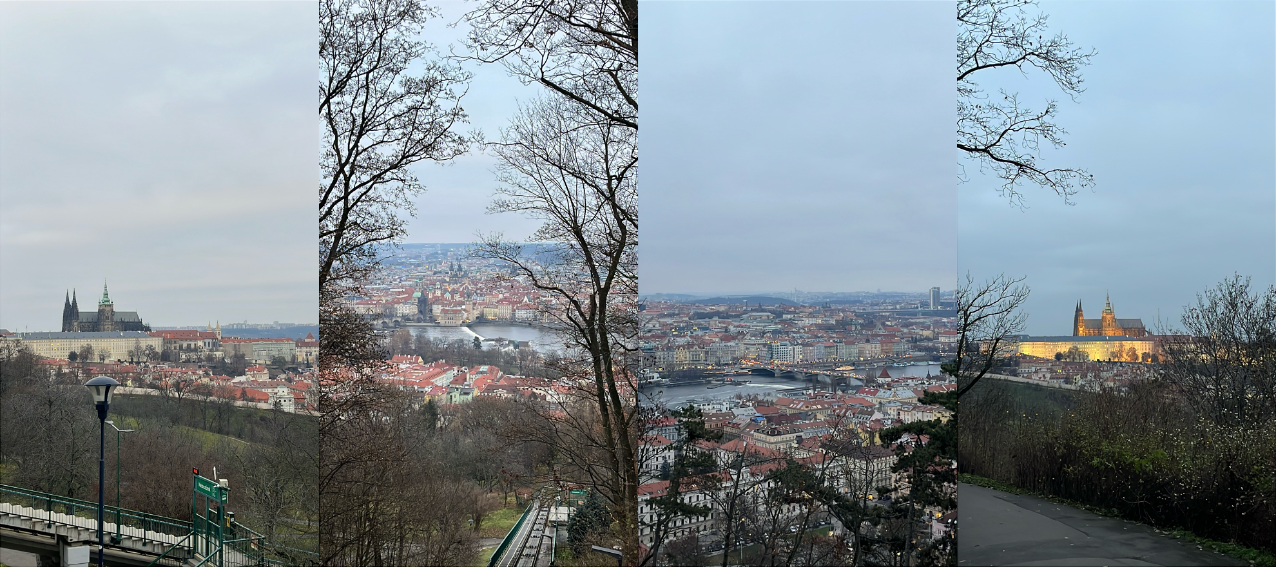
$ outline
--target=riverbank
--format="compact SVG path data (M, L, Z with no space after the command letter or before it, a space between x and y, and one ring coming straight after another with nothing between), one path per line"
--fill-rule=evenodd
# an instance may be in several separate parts
M477 338L481 342L505 340L521 344L528 343L535 349L545 354L562 349L561 342L555 335L553 331L543 326L525 322L479 321L460 326L444 326L436 324L418 324L404 325L401 329L410 329L414 336L421 336L448 342L458 340L471 341Z

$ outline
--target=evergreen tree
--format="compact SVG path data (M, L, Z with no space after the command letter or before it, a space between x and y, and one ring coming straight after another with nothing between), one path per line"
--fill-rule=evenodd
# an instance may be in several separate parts
M569 545L577 556L584 554L592 536L608 530L610 526L610 515L608 509L596 492L590 491L588 498L577 508L575 513L569 518L567 527Z
M421 407L420 412L423 421L428 430L432 432L437 429L440 413L434 399L429 399Z

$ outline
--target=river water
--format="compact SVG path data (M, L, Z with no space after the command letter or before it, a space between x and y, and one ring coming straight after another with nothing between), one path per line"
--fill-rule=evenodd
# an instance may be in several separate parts
M422 336L450 341L458 339L470 341L475 337L486 339L502 338L521 342L530 342L533 348L543 353L554 351L561 349L553 334L541 328L531 326L494 323L476 323L469 326L452 327L432 326L412 326L413 334Z
M662 401L670 407L679 407L689 403L701 403L724 402L735 399L737 395L744 397L751 395L767 398L797 394L812 388L812 380L801 381L794 379L772 377L764 375L735 375L734 380L748 380L745 384L722 383L685 385L681 386L655 385L642 388L643 397ZM911 365L906 367L886 367L878 366L865 369L856 369L854 373L869 377L877 377L885 367L892 378L911 377L925 377L928 371L931 376L938 376L940 372L940 365ZM819 390L828 391L831 386L826 382L819 385ZM854 381L851 386L859 386L860 381Z

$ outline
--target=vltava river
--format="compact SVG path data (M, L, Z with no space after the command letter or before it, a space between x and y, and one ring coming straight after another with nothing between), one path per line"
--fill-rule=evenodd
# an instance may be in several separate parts
M546 352L561 350L553 334L540 328L530 326L493 323L478 323L465 327L412 326L413 334L438 339L450 340L460 339L468 341L477 336L486 339L502 338L522 342L530 341L533 347L539 351Z

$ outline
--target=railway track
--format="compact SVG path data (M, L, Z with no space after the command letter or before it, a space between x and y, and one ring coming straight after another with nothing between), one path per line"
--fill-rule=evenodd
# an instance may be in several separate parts
M514 567L551 566L554 546L554 527L549 525L549 518L554 504L553 500L538 499L534 504L527 520L520 528L511 546L495 565L499 567Z

